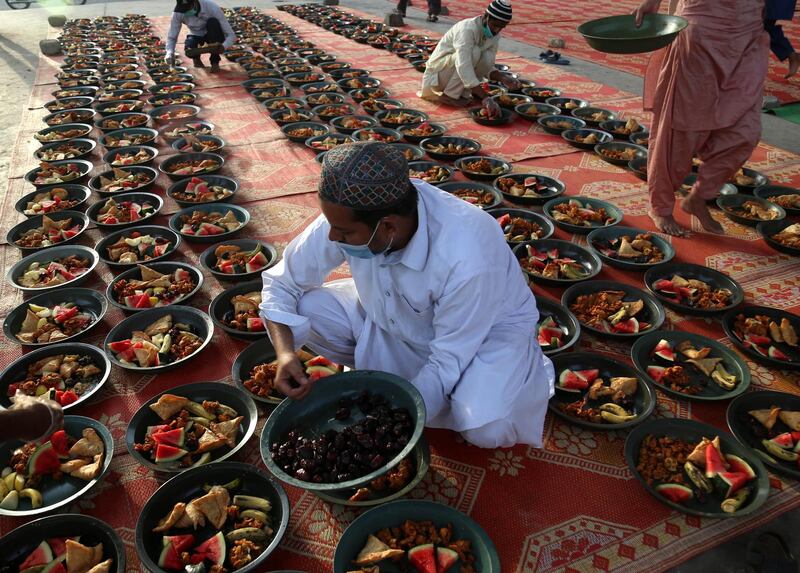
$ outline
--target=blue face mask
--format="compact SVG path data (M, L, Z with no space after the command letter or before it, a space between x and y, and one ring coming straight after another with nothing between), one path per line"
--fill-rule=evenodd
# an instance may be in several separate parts
M382 220L381 219L366 244L360 245L351 245L337 241L338 246L348 255L355 258L364 259L370 259L375 257L379 254L383 254L389 250L393 241L393 237L390 241L386 248L380 253L373 253L369 247L376 234Z
M489 27L487 23L484 22L483 27L483 32L486 39L491 39L494 35L492 31Z
M192 16L197 16L198 12L198 10L194 8L191 9L185 12L185 16L194 17Z

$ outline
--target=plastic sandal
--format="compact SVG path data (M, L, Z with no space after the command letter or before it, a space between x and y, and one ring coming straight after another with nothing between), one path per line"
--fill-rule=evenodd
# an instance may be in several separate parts
M784 539L778 534L774 532L764 532L749 540L746 552L746 563L758 572L781 573L798 573L798 563Z

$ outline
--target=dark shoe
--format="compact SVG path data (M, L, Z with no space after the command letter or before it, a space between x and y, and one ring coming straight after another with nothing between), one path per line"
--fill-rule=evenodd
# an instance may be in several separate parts
M434 15L428 15L427 20L429 22L438 22L438 16Z
M396 8L393 12L393 14L399 15L404 18L406 17L406 13L397 9Z
M219 73L220 71L220 67L218 63L212 63L210 68L210 72L213 73Z
M193 66L196 68L204 68L205 66L200 58L193 58Z

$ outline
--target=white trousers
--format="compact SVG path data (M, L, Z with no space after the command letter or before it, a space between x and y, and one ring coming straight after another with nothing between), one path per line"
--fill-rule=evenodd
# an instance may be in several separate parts
M376 326L367 320L351 279L327 284L323 287L312 289L301 297L298 304L298 314L307 317L311 324L311 332L306 344L311 350L341 364L354 368L388 371L406 378L413 378L413 372L419 372L426 359L407 349L404 344L385 333L386 338L369 345L376 350L367 352L363 364L356 364L355 356L356 344L362 336L380 337ZM521 442L541 447L541 433L547 401L552 391L549 387L534 391L521 391L514 399L511 414L476 428L461 430L461 434L468 442L483 448L510 447ZM449 428L447 412L428 422L428 427ZM534 365L534 368L552 368L551 363L545 357L542 363ZM378 351L378 345L387 347L385 353Z
M444 57L441 65L437 67L437 71L426 70L423 76L422 89L419 96L428 99L434 99L442 94L454 99L468 97L470 90L466 88L456 69L455 61L455 54ZM490 74L494 68L495 58L490 52L484 52L475 46L472 50L472 62L476 77L482 81L488 81Z

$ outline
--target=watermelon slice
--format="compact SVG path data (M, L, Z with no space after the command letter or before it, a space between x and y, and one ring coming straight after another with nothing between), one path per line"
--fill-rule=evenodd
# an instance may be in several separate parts
M204 542L195 549L192 558L193 563L197 557L202 558L197 563L207 560L217 565L223 566L226 558L226 544L224 536L222 532L218 533Z
M663 339L662 338L653 350L653 354L658 357L670 362L674 362L675 358L674 350L672 348L670 344L667 340Z
M443 547L437 547L436 551L437 567L437 573L445 573L459 561L459 557L457 552L449 548Z
M170 543L164 545L158 560L158 566L163 569L167 570L182 571L184 568L184 564L180 557L180 555L176 548Z
M57 452L52 443L48 441L37 448L28 460L27 473L32 476L37 475L43 475L52 473L59 469L61 463Z
M253 272L257 271L267 265L268 261L266 257L263 252L259 251L249 259L246 265L246 272Z
M638 333L640 329L640 325L637 319L633 317L626 320L621 321L616 324L612 326L612 331L623 334L633 334Z
M664 375L666 368L664 367L653 365L647 366L647 373L651 378L657 382L660 382Z
M173 462L179 460L189 453L187 451L177 447L162 443L161 443L156 446L155 459L155 463L162 463Z
M579 377L583 379L589 384L593 383L599 376L599 369L590 369L588 370L581 370L575 372Z
M589 385L588 381L580 376L572 370L566 369L560 374L558 382L559 388L570 391L578 391L586 389Z
M174 446L178 449L184 445L185 437L185 428L176 428L176 429L164 431L152 434L152 439L158 444L164 444Z
M19 571L23 571L27 569L39 566L45 566L53 560L54 556L50 547L46 541L42 541L26 558L19 567Z
M710 479L721 473L725 473L726 469L725 463L722 458L721 453L713 443L708 443L708 444L705 450L706 463L705 476Z
M778 360L785 361L789 361L789 357L783 352L774 346L769 346L767 353L769 357Z
M437 564L434 546L433 544L423 544L415 547L408 551L408 557L409 561L414 567L418 573L437 573Z
M747 484L751 480L750 476L744 473L734 472L728 472L722 471L716 475L715 484L720 491L722 492L725 498L730 497Z
M726 454L725 458L729 465L731 472L745 474L751 480L756 478L756 473L746 461L740 457L732 454Z
M195 544L195 535L187 534L185 535L181 535L163 536L162 541L164 547L170 543L179 554L190 549Z
M328 359L322 356L317 356L305 362L305 367L318 366L331 366L335 367L334 363Z
M689 487L683 485L670 483L671 484L659 484L655 486L655 490L661 495L674 503L682 504L691 500L695 496Z
M68 449L69 451L68 438L66 433L63 429L55 432L50 436L49 440L59 457L68 457Z
M60 538L51 538L46 540L51 549L53 554L54 558L60 557L66 553L66 542L69 538L75 541L79 541L80 537L67 538L69 537L62 537Z
M770 441L784 449L788 450L793 448L794 442L791 432L786 432L774 437Z

